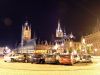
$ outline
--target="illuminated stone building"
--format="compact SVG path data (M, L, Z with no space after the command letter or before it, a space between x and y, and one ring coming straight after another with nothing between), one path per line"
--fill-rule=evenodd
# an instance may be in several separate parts
M81 46L81 43L80 42L76 42L72 40L75 38L73 34L72 33L68 35L66 35L66 31L64 29L63 31L60 25L60 21L58 21L58 26L56 30L55 44L54 48L58 46L59 46L56 50L56 52L60 53L64 53L70 50L71 49L73 50L71 51L76 50L76 51L80 50ZM58 44L58 45L57 46L57 44Z
M35 49L34 53L40 53L45 54L50 53L50 52L52 45L48 44L48 45L43 44L39 44L37 45L36 46L36 51Z
M93 33L90 34L86 36L84 36L85 40L87 44L91 44L93 47L94 56L95 55L100 55L100 22L98 18L97 20L97 24L94 28L94 29Z
M30 26L27 20L22 27L21 41L21 46L19 48L19 53L33 53L34 50L36 46L36 38L33 38L32 40L31 35L31 24Z
M84 36L85 39L87 44L89 44L93 45L93 50L95 55L100 55L100 31L96 32L86 36Z

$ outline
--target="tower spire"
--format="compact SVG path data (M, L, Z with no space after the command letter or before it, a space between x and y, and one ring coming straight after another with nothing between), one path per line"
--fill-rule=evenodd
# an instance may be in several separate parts
M63 32L60 25L60 20L58 20L58 26L56 30L56 37L63 37Z
M72 39L73 38L75 38L73 34L72 35L72 31L71 34L68 36Z
M57 30L60 32L62 32L62 30L60 24L60 20L58 20L58 26Z
M60 20L58 20L58 26L56 30L56 37L63 37L63 32L60 25Z

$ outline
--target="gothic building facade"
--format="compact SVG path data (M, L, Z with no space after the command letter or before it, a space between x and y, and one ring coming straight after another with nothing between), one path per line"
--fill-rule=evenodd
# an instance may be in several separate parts
M56 31L56 40L55 38L56 44L54 45L58 44L60 46L57 50L59 54L60 53L66 52L70 50L72 47L72 50L74 50L78 51L80 49L81 43L79 42L74 42L73 39L75 38L73 34L72 33L68 35L66 35L66 31L64 30L62 30L60 23L60 21L58 21L58 25Z

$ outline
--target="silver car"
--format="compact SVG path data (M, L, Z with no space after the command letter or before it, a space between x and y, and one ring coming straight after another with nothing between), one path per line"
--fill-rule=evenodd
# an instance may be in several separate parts
M7 62L11 62L20 61L24 61L25 58L23 54L8 54L4 56L4 61Z
M88 63L92 63L91 55L87 54L85 54L81 56L81 58L80 62Z

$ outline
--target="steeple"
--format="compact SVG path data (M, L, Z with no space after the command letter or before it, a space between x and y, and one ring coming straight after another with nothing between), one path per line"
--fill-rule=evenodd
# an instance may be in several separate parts
M60 21L58 21L58 26L57 30L60 32L62 32L61 26L60 25Z
M68 36L72 39L73 38L75 38L73 34L72 35L72 31L71 34Z
M63 37L63 32L60 25L60 21L58 19L58 26L56 30L56 37Z

